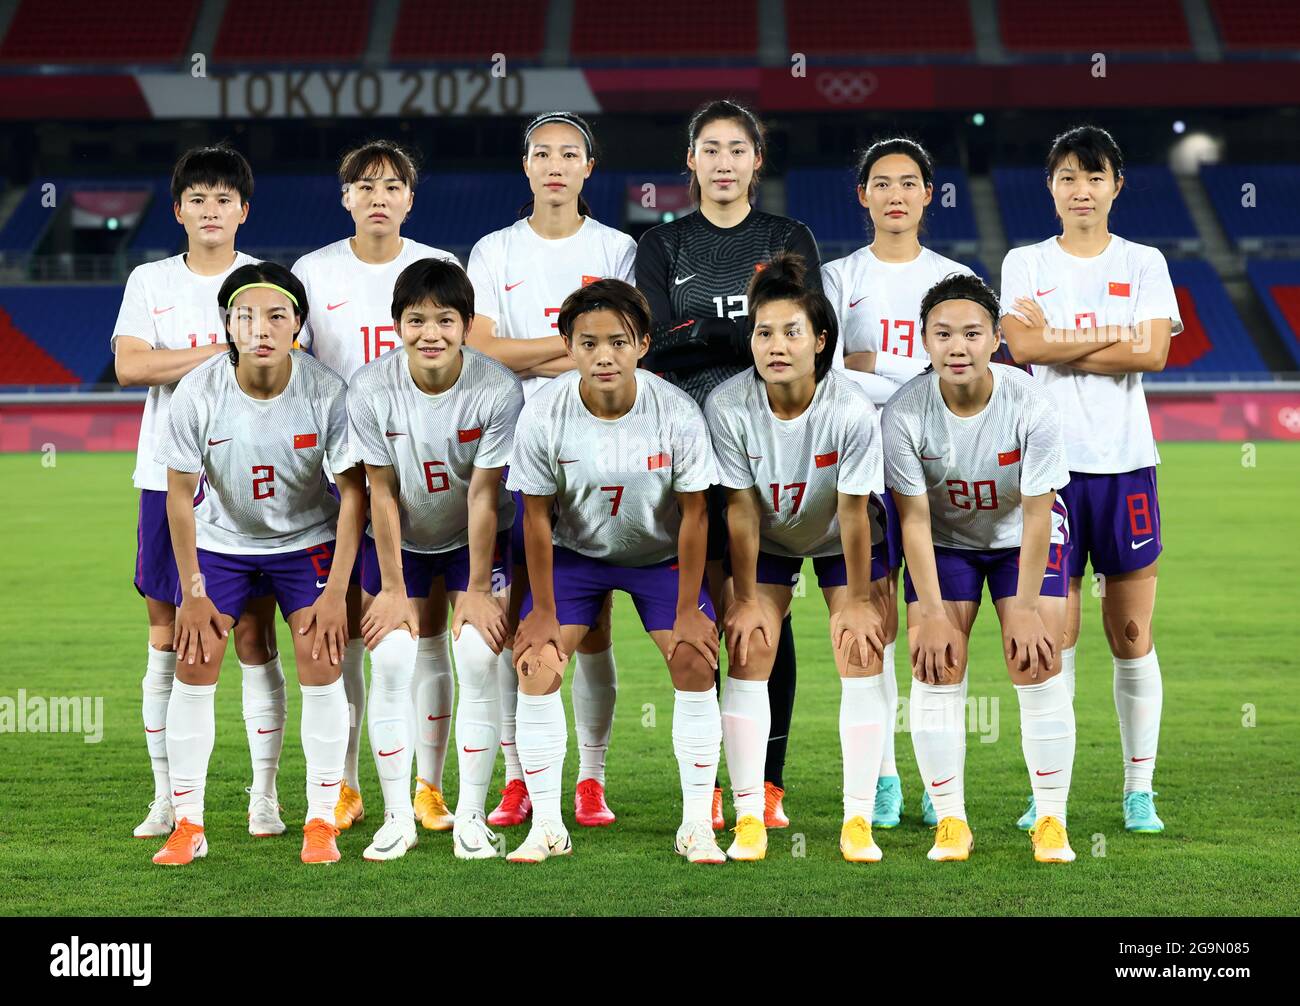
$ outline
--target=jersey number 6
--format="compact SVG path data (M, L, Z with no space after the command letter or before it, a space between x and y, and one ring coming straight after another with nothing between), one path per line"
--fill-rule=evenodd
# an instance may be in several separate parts
M440 461L426 461L423 465L426 481L427 490L431 493L449 490L449 476L445 470L439 470L436 466L441 466L445 469L446 462Z

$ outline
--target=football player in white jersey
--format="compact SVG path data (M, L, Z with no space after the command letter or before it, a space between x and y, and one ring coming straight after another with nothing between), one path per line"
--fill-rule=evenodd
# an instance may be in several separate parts
M842 331L836 360L853 372L878 407L883 405L901 385L924 370L930 360L916 329L922 297L936 282L953 273L971 274L971 269L922 246L919 237L925 210L932 202L934 170L930 155L917 141L898 137L874 142L859 159L857 197L870 219L872 242L852 254L824 265L822 272L824 291L834 308ZM884 494L890 603L887 607L883 680L892 723L897 712L898 690L894 656L898 625L898 572L903 558L896 511L890 494ZM905 805L895 758L895 735L891 729L885 738L872 822L878 829L898 826ZM938 824L927 792L922 797L922 817L928 826Z
M412 759L409 691L417 655L411 627L423 638L445 631L447 598L454 607L451 631L460 692L456 723L460 785L453 840L454 855L465 860L496 857L496 841L485 820L485 802L499 741L500 701L495 667L506 637L506 591L510 574L510 529L515 506L502 481L523 399L520 381L506 366L462 345L474 312L474 290L463 270L455 263L429 258L406 267L393 288L392 315L404 350L383 356L355 372L348 390L348 407L354 455L364 462L371 489L370 532L363 540L361 567L366 610L362 625L373 663L368 732L385 800L385 823L363 855L372 861L398 858L417 842L409 784Z
M597 163L594 139L589 125L575 113L555 112L537 116L524 128L522 165L533 195L515 224L484 236L472 249L467 270L475 288L476 314L468 345L508 365L522 379L526 400L555 377L575 368L556 323L563 300L576 288L602 278L633 279L636 245L631 237L592 218L580 190ZM605 765L616 700L617 678L610 634L610 613L608 603L589 635L579 644L573 680L574 717L580 757L574 816L583 826L605 826L616 820L605 799ZM512 645L506 647L498 668L503 707L501 747L506 767L506 786L488 821L500 827L521 824L531 809L515 744L516 678ZM515 567L510 616L512 633L528 583L520 519L515 521L512 545Z
M307 811L301 858L305 864L338 861L333 812L343 771L348 712L339 668L347 638L346 589L359 542L365 506L363 478L349 456L344 381L321 363L291 348L309 306L304 289L288 269L272 262L241 266L226 278L219 293L231 349L192 371L178 385L156 459L168 469L168 516L179 575L175 645L179 664L167 711L167 750L177 827L153 859L160 865L185 865L208 853L204 827L204 793L215 732L215 691L228 632L241 618L259 580L266 579L290 628L303 701L301 732L306 762ZM336 473L341 502L327 490L325 465ZM202 473L202 499L193 504Z
M644 296L624 281L608 278L576 290L564 301L557 322L578 368L534 394L520 414L507 485L524 496L524 539L532 578L514 643L519 672L517 745L534 812L528 838L507 857L514 862L536 862L573 851L560 811L560 783L568 737L560 689L567 658L596 622L610 590L629 593L644 626L666 661L676 691L672 732L683 796L682 823L676 834L675 850L693 863L724 863L711 826L712 789L720 751L721 729L714 677L719 646L712 607L703 585L707 536L706 494L717 473L704 416L689 395L636 365L648 350L651 313Z
M1016 361L1032 365L1032 372L1061 408L1071 480L1063 495L1075 530L1070 562L1070 602L1062 671L1073 693L1077 642L1081 622L1080 585L1087 560L1106 587L1101 596L1102 624L1113 656L1113 691L1120 727L1124 777L1123 810L1126 830L1152 834L1165 828L1154 807L1153 779L1162 709L1162 682L1152 631L1159 554L1163 547L1155 466L1160 463L1142 387L1142 374L1164 369L1172 336L1183 328L1167 265L1160 251L1109 233L1108 214L1123 185L1123 157L1111 134L1091 125L1067 131L1055 139L1047 160L1047 183L1063 234L1007 253L1002 270L1002 325ZM1019 824L1024 828L1038 816L1032 802Z
M885 406L882 417L886 480L900 513L906 564L904 584L912 672L910 724L918 766L939 818L930 860L966 860L973 845L964 802L965 721L964 688L968 639L986 581L1001 624L1004 658L1019 701L1023 752L1040 814L1030 831L1037 862L1072 862L1066 828L1066 809L1075 745L1075 722L1071 696L1060 673L1060 650L1065 630L1065 554L1069 544L1069 519L1056 492L1068 482L1059 410L1034 379L1017 368L989 361L999 342L997 296L976 276L956 275L938 282L921 304L922 337L933 368L910 380Z
M394 142L375 139L344 153L338 169L342 204L351 216L356 233L301 257L293 267L316 309L299 336L299 344L349 382L358 369L401 344L390 312L394 282L405 267L421 259L436 258L457 262L451 253L416 242L401 234L401 228L412 208L419 171L411 154ZM450 831L453 820L441 793L454 697L454 683L446 631L446 599L429 605L435 631L419 640L412 694L419 731L415 741L417 770L416 814L425 828ZM360 629L361 608L360 565L353 569L349 598L350 640L342 673L351 713L346 776L336 811L336 826L345 830L365 816L358 775L361 726L365 708L364 646Z
M175 216L187 234L187 253L139 266L130 274L112 337L116 376L123 386L148 385L133 481L140 492L135 587L146 601L149 625L147 670L143 680L142 719L156 787L148 815L133 831L136 838L165 837L175 825L166 754L166 712L177 665L174 651L176 570L166 511L167 469L155 461L157 441L166 432L169 405L177 382L192 369L227 350L223 321L216 295L229 273L255 259L235 251L236 232L248 215L254 180L247 160L235 150L221 145L188 150L175 164L171 185ZM249 832L260 838L284 833L275 785L286 717L285 683L275 640L273 595L259 589L234 630L234 644L242 671L242 706L253 769L249 811Z
M753 324L753 369L730 377L710 393L705 408L722 484L728 492L729 576L724 592L729 671L721 706L724 741L736 805L736 837L726 854L736 860L763 860L767 849L763 777L771 720L768 691L781 621L786 617L805 557L811 557L829 610L831 639L842 688L840 711L844 815L839 848L847 861L877 862L882 854L872 839L870 822L885 730L894 727L881 682L886 562L881 528L879 555L873 558L873 529L868 504L871 494L883 494L882 452L874 405L844 371L832 368L838 334L834 313L823 294L804 285L806 266L800 256L780 254L752 279L747 293Z

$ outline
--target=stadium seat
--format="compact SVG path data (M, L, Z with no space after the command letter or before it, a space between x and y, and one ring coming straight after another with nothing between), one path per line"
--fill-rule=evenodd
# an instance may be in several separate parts
M1294 50L1300 47L1300 6L1292 0L1211 0L1210 6L1225 48L1231 52L1258 50Z
M1162 381L1240 373L1256 376L1268 373L1268 369L1235 308L1215 269L1208 263L1200 260L1171 260L1169 266L1184 327L1183 331L1172 339L1165 370L1158 374L1146 374L1143 380Z
M1121 0L1091 0L1084 11L1072 5L1043 3L1039 0L999 0L998 9L1002 42L1009 52L1024 54L1043 54L1111 52L1190 53L1190 36L1180 0L1152 0L1139 4Z
M105 64L168 63L181 59L186 52L202 0L135 0L128 4L108 4L94 0L22 0L0 46L0 63L101 63Z
M1300 246L1300 164L1269 165L1203 165L1200 172L1202 182L1226 233L1242 250L1251 251L1267 247L1289 248Z
M1247 274L1254 289L1264 304L1283 342L1296 365L1300 370L1300 260L1278 260L1260 261L1252 260L1247 262Z
M7 363L0 371L0 385L45 385L91 383L114 380L112 372L111 330L121 303L123 285L40 285L0 288L0 353Z
M439 59L486 62L494 52L502 52L512 59L531 61L540 57L545 41L546 3L521 4L513 0L403 0L394 33L390 54L394 60Z
M757 56L757 4L751 0L739 4L717 5L702 4L695 0L657 0L650 9L637 5L612 4L604 0L574 0L573 26L571 49L573 57L615 61L664 59L678 57L711 59L732 57L754 60Z
M161 190L166 201L166 211L173 230L180 231L170 214L170 203L165 182L132 178L114 178L82 179L56 177L39 179L30 183L11 215L0 232L0 256L33 253L39 245L46 229L55 218L57 207L70 205L70 194L76 191L113 190ZM56 207L46 206L45 185L52 185ZM168 247L176 247L182 235L174 235ZM146 216L153 212L157 199L156 195Z
M257 0L228 0L214 49L214 59L220 62L305 62L358 59L364 51L371 25L372 0L277 0L272 17L266 4Z
M968 0L921 0L905 5L879 0L863 0L849 5L838 0L804 0L785 4L787 41L792 52L802 52L812 56L911 55L974 55L974 41ZM925 24L925 30L918 31L917 24Z
M1109 225L1113 232L1140 243L1191 250L1200 246L1200 238L1173 174L1167 167L1155 165L1134 165L1126 168L1124 186L1113 205ZM1012 246L1034 243L1060 233L1051 196L1046 187L1044 169L1040 167L995 168L991 172L1007 239Z

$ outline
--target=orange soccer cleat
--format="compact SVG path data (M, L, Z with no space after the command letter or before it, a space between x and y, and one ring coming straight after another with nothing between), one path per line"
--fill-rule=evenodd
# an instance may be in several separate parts
M304 840L301 853L302 862L308 864L337 862L341 857L335 841L340 829L321 818L313 818L304 825Z
M723 792L721 787L715 787L713 792L712 809L712 828L715 832L726 830L723 800Z
M439 831L452 831L455 821L454 816L449 810L441 791L424 780L417 777L417 788L413 804L415 817L426 830Z
M343 781L340 786L340 794L335 808L334 825L339 830L347 830L354 824L364 820L364 809L361 794Z
M785 790L769 782L765 782L765 800L764 823L767 828L787 828L790 822L783 809L782 803Z
M176 827L163 846L153 857L153 862L159 865L176 866L189 865L194 859L206 856L208 850L203 826L195 824L184 818L178 822Z

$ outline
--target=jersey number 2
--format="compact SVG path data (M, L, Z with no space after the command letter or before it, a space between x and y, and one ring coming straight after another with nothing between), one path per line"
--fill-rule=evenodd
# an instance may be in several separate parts
M272 482L275 476L274 467L270 465L252 466L251 470L253 477L253 499L257 500L275 497L275 488Z

